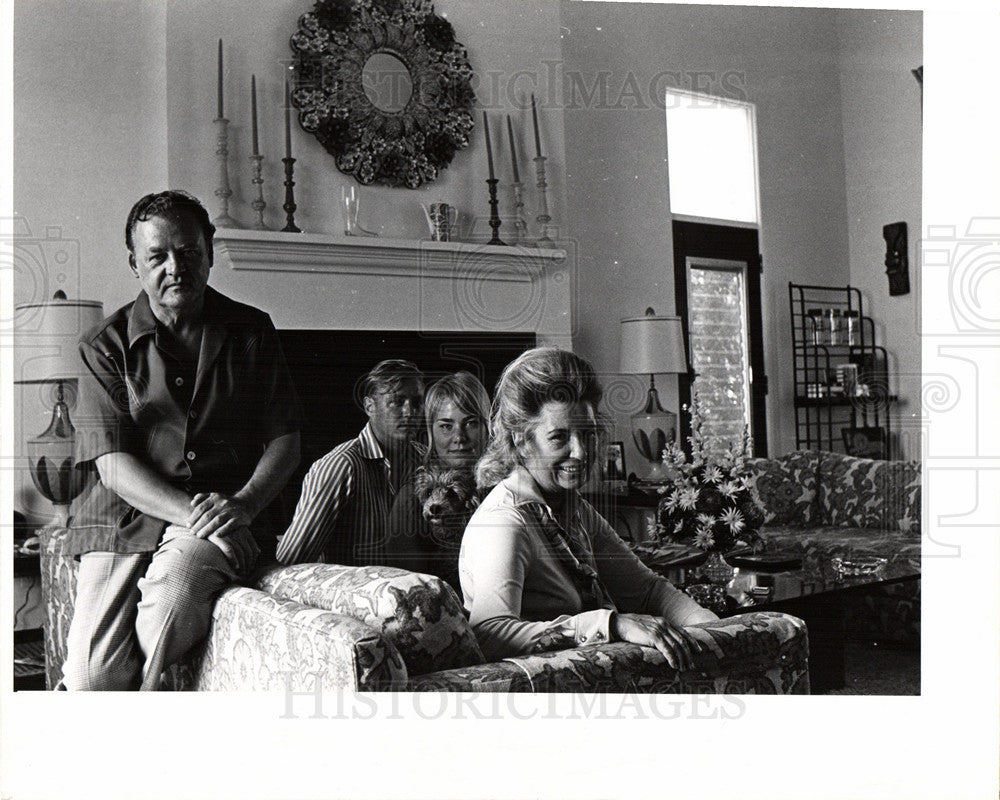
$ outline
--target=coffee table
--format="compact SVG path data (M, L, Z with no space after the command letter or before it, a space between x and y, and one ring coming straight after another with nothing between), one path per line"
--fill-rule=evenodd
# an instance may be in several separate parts
M732 578L725 582L725 610L719 610L724 617L759 610L777 611L801 618L807 625L809 637L810 686L813 693L818 694L843 687L845 682L844 665L845 621L846 603L849 597L876 586L920 580L920 563L914 558L891 559L881 569L866 575L844 575L835 568L831 558L804 558L799 568L772 571L745 567L733 567ZM702 564L671 565L684 559L672 546L638 545L633 549L645 564L680 588L707 582Z

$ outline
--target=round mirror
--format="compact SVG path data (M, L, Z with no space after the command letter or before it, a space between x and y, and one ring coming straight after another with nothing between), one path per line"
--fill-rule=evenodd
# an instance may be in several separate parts
M412 95L412 80L406 65L397 57L387 52L381 51L371 55L364 64L361 77L364 93L374 106L385 113L398 113L404 110Z

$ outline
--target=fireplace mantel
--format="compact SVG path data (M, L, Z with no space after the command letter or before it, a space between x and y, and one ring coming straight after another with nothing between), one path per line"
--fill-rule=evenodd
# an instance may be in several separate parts
M461 277L504 282L530 282L544 276L547 270L564 264L567 255L565 249L544 249L532 247L490 245L482 243L428 241L232 229L218 229L215 235L216 255L235 270L305 272L413 277Z

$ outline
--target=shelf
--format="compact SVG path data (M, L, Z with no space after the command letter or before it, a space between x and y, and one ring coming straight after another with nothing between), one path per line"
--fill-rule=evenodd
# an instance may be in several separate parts
M215 232L215 247L217 256L235 270L282 272L312 272L411 277L456 278L506 282L530 282L544 275L548 267L561 266L568 256L565 249L491 245L484 243L388 239L379 237L355 237L221 228Z
M899 398L895 395L876 397L855 397L851 398L843 397L826 397L818 398L798 397L794 398L794 405L798 408L822 407L829 406L846 407L855 406L860 407L864 405L878 405L883 406L890 403L898 402Z
M877 343L875 323L864 311L863 297L857 288L849 286L815 286L790 283L788 287L790 318L793 348L792 353L796 446L848 452L858 449L857 436L849 442L842 431L854 429L864 432L881 431L880 440L881 457L888 458L893 453L890 407L899 400L899 396L889 394L888 352ZM845 362L856 366L856 382L871 389L870 396L806 396L807 390L829 385L835 372ZM832 330L823 320L840 321L833 326L839 340L854 337L854 344L842 340L836 344L816 340ZM852 320L849 335L846 321Z

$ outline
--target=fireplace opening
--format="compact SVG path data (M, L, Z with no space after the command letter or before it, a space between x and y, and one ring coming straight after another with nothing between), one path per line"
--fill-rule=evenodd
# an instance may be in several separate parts
M469 371L481 381L491 396L503 368L518 355L536 344L535 333L499 333L287 329L277 331L303 411L301 462L277 501L276 522L282 532L289 523L300 493L302 480L312 463L343 441L356 437L367 421L358 391L361 379L379 361L390 358L410 359L424 372L426 386L446 374L462 370Z

